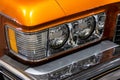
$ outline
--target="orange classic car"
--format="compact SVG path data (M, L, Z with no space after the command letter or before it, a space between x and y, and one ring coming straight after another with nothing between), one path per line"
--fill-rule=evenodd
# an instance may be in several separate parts
M120 33L120 0L62 0L6 0L1 0L0 3L0 79L3 80L116 80L120 79Z

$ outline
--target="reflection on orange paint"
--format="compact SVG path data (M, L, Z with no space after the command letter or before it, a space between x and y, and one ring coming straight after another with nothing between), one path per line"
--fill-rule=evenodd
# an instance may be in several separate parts
M28 26L32 26L47 22L64 16L66 15L64 13L56 2L55 0L9 0L11 1L6 0L2 0L1 2L0 0L0 12L2 12L2 13L7 15L11 17L18 22L23 25Z
M120 1L120 0L91 0L93 1L89 0L8 0L10 1L6 0L1 0L0 3L0 12L6 15L11 17L13 19L17 21L15 22L19 22L19 24L29 27L44 23L54 20L70 15L80 12L92 9L98 7L103 6L107 4L118 2Z

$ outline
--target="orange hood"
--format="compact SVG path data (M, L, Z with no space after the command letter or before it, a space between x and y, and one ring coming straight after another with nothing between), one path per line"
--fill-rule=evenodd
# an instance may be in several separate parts
M10 17L14 20L20 24L27 26L32 26L40 24L51 21L57 19L70 15L76 13L84 11L98 7L117 2L120 2L120 0L91 0L93 1L89 0L8 0L10 1L6 0L1 0L0 3L0 13L4 14Z

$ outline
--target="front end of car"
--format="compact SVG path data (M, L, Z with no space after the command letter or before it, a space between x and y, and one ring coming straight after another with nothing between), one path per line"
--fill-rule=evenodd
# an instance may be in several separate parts
M101 80L110 75L106 75L117 70L118 71L120 67L120 56L119 52L120 38L119 30L120 24L120 6L119 0L108 1L104 1L99 3L95 3L98 1L93 2L89 1L92 4L87 5L88 3L84 5L86 1L82 1L79 5L76 1L72 1L64 0L66 1L58 0L53 0L51 1L50 0L46 1L33 3L28 3L26 7L22 5L26 4L22 2L17 5L19 5L18 10L16 10L15 14L5 10L4 9L17 9L13 6L7 7L8 8L1 9L0 18L0 37L1 35L0 44L0 51L1 55L0 64L0 77L4 80L88 80L86 79L94 80L98 79ZM1 6L5 8L7 3L12 4L18 3L18 2L10 3L6 1L1 2ZM70 7L67 2L72 5L72 3L76 3L76 6ZM45 7L49 6L50 11ZM20 9L22 9L22 13L20 15ZM33 7L33 4L37 5ZM86 7L82 8L83 4L84 6ZM40 9L42 11L39 11L39 7ZM52 12L45 13L49 11ZM40 18L44 18L43 20ZM38 12L40 15L39 17ZM116 77L118 79L120 78ZM40 16L43 15L45 16Z

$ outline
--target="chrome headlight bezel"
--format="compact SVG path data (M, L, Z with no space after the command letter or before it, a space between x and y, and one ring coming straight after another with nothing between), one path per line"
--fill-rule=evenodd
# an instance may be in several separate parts
M7 39L8 47L11 53L16 56L25 61L31 62L34 63L43 61L59 55L60 53L60 55L65 54L70 51L76 49L77 47L80 48L95 42L100 40L102 38L104 31L105 18L102 22L101 20L102 26L99 21L99 16L104 16L102 17L106 18L106 13L104 12L100 12L102 13L99 13L82 18L77 20L66 23L49 28L41 31L33 32L22 32L22 31L7 24L6 26L5 24L6 35ZM88 18L92 18L93 21L91 22L87 22L91 25L92 25L89 33L86 37L86 35L83 37L78 36L79 33L76 34L76 32L73 24L75 21L79 21L87 19L90 19ZM52 30L52 29L62 27L63 25L66 26L65 29L65 31L60 31L60 33L65 32L66 32L63 36L65 36L65 39L63 39L63 42L59 43L61 44L56 47L50 45L51 40L50 35L53 36L50 34L50 30ZM21 50L23 51L19 51L19 48L17 48L18 50L18 52L14 51L11 47L10 45L12 44L9 39L10 39L9 33L8 30L9 29L13 31L15 36L14 37L16 42L16 46L19 47L21 47L25 45L26 49L28 49L28 52L27 50L25 54L24 51L25 53L24 49ZM17 45L21 43L23 43L23 44L19 46ZM22 37L18 36L20 34ZM22 41L23 38L26 39L24 40ZM57 38L58 36L57 37L53 37L53 38ZM29 51L34 50L31 52ZM87 25L86 22L85 25ZM44 53L43 50L43 49L44 48L44 49ZM58 29L54 29L56 30ZM61 35L59 36L61 37ZM25 41L26 43L24 43ZM42 49L42 53L41 51ZM58 55L56 55L57 53ZM30 37L27 37L28 36ZM29 40L30 39L32 40Z

